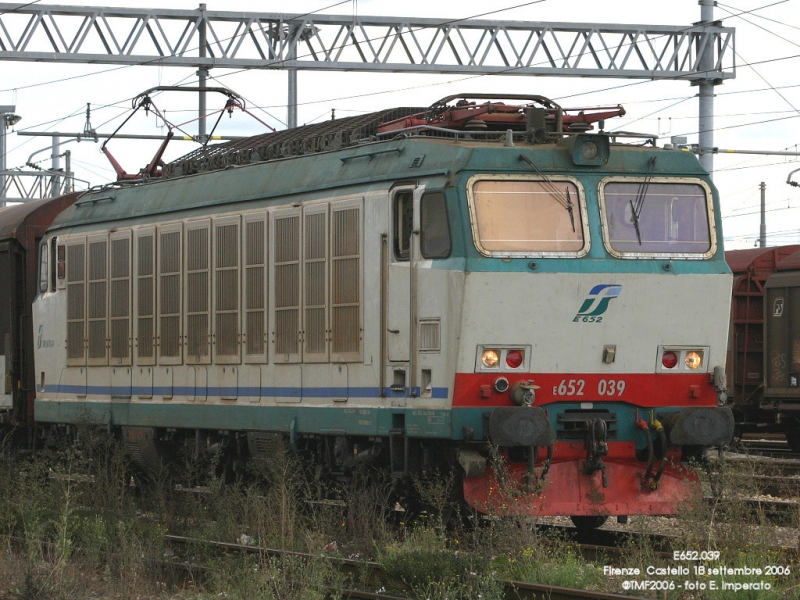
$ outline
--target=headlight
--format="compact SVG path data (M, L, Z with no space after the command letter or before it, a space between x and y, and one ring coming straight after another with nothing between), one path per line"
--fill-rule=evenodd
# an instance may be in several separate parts
M495 350L484 350L481 359L483 366L487 368L497 368L499 363L499 353Z
M688 369L695 370L699 368L702 364L702 354L698 352L694 351L688 351L685 356L685 364Z
M696 373L706 369L706 357L710 356L710 346L692 345L684 346L658 346L658 356L656 364L656 372L667 373Z

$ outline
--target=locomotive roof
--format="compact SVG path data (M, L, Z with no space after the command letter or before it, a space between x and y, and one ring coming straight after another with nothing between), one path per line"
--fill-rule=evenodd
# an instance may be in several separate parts
M180 212L188 217L240 210L245 202L249 208L268 207L293 201L290 196L312 199L344 194L362 194L389 188L398 181L425 181L428 187L446 187L462 172L531 173L532 169L518 158L522 152L533 158L542 172L575 174L582 172L592 177L614 174L645 176L652 152L665 153L670 157L659 162L654 172L683 176L706 177L695 156L687 152L626 145L613 145L608 164L603 168L575 166L567 139L532 145L518 137L509 148L503 131L489 142L465 139L467 134L457 131L459 138L401 133L379 140L359 138L372 128L394 115L419 111L415 108L405 108L340 121L336 131L350 131L349 136L339 136L344 146L335 149L336 134L327 129L333 122L299 128L308 135L297 136L297 130L261 136L223 145L192 153L165 169L172 176L131 184L114 184L85 194L54 221L52 228L86 226L102 222L125 221L131 225L171 219L170 213ZM261 152L279 148L281 139L302 149L302 143L329 143L327 150L311 150L306 154L260 160ZM212 171L199 171L198 165L203 161L231 161L226 168L215 167ZM175 165L181 165L194 173L177 176ZM244 160L252 152L258 153L259 159Z
M427 110L419 107L404 107L391 109L303 126L200 148L166 165L164 170L166 178L183 176L205 171L222 169L232 166L251 164L257 162L302 155L343 148L355 145L374 136L380 124Z

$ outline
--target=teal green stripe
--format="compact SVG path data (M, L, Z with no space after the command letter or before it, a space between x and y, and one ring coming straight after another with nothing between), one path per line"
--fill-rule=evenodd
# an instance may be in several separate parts
M386 436L404 420L406 435L415 437L452 438L451 410L431 410L412 408L357 408L344 405L329 407L293 405L264 406L239 404L233 405L169 403L150 404L142 402L69 402L37 400L35 404L35 417L38 422L83 423L102 425L253 431L278 431L289 432L294 422L294 433L314 433L340 435Z

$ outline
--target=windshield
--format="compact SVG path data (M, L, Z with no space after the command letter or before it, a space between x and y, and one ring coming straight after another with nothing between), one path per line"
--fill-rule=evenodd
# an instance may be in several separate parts
M643 254L648 255L658 254L679 257L707 257L713 253L709 211L710 194L708 188L699 182L692 183L653 179L647 180L606 181L601 184L601 202L604 224L604 235L607 247L611 254L618 256Z
M582 205L582 194L574 180L561 178L538 178L514 179L494 177L476 176L468 187L473 225L473 236L478 250L489 256L560 254L568 256L582 256L589 248L584 239L585 211Z

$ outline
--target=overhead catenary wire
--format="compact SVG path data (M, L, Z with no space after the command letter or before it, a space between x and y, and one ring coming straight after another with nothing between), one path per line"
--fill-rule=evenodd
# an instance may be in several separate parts
M548 1L546 0L532 0L532 1L519 4L510 7L506 7L444 22L444 25L456 23L476 18L498 13ZM158 58L145 60L140 62L135 65L125 65L126 68L130 66L142 66L163 60L163 56ZM350 0L344 0L343 2L339 2L321 9L300 15L300 17L311 15L344 3ZM510 68L490 76L508 74L522 67L510 67ZM228 76L251 69L240 69L231 71L221 76ZM291 59L286 58L280 61L275 61L270 65L275 66ZM341 49L355 42L344 41L341 46ZM764 7L774 6L788 0L780 0L779 2L769 4ZM219 41L225 41L234 40L237 36L230 37ZM293 58L290 60L311 56L310 52L309 54ZM246 31L237 35L242 36L247 34ZM461 81L470 79L474 77L462 78ZM477 77L483 77L488 75L478 75ZM691 29L691 25L685 29ZM345 39L349 39L348 35Z
M642 85L653 82L649 81L642 81L640 82L626 83L621 85L609 86L604 88L591 90L575 94L564 95L556 98L558 100L575 97L601 93L606 91L626 88L637 85ZM486 77L486 75L465 78L453 79L446 82L432 84L421 86L412 86L405 88L401 88L393 90L381 91L382 94L390 94L394 92L409 89L417 89L421 87L428 87L431 85L445 85L480 77ZM504 10L509 10L523 6L539 2L529 2L522 4L477 15L456 20L457 21L463 20L477 16L484 16L488 14L492 14ZM781 4L781 2L775 2L747 11L742 12L749 14L762 9ZM374 93L362 94L350 96L345 96L339 99L345 100L353 98L377 95ZM332 99L326 99L317 101L300 103L303 105L325 103L330 103ZM213 79L219 81L220 77L224 77L235 73L223 73ZM661 111L656 111L654 114L668 110L671 107L666 107ZM280 122L276 117L268 112L266 114ZM748 124L742 124L736 126L742 127L750 125ZM252 103L250 105L256 107L256 104ZM338 3L331 6L335 6L343 3ZM733 18L734 15L724 18ZM745 93L743 91L733 93ZM513 70L513 68L506 71L507 72ZM229 39L232 39L236 36L233 36ZM263 108L258 107L260 111ZM687 99L694 97L690 96ZM286 106L284 105L276 105L279 106ZM545 0L538 0L540 2Z
M161 61L163 57L141 61L133 65L125 65L104 70L99 72L89 73L36 84L32 84L28 86L20 86L12 89L26 89L33 87L68 81L97 74L104 74L126 68L138 66L146 66ZM502 12L548 1L546 0L531 0L531 1L482 13L448 21L446 23L455 23ZM319 9L298 15L297 18L313 15L348 2L351 0L343 0ZM232 75L252 69L239 69L220 75L214 77L215 80L222 84L219 80L222 77ZM246 31L236 35L218 40L221 42L234 40L238 36L248 35ZM265 111L264 112L277 121L285 125L282 121L269 113ZM273 64L279 64L290 59L284 59ZM390 90L384 93L390 93L394 90ZM348 45L348 41L343 46ZM1 92L10 90L0 90ZM305 55L306 58L311 55Z
M449 23L455 23L473 18L485 16L543 2L547 0L534 0L534 1L503 8L449 21ZM576 94L561 97L562 99L582 95L597 93L611 89L617 89L634 85L641 84L647 82L635 82L631 84L625 84L621 86L614 86L610 88L605 88L605 90L594 90L580 94ZM739 14L751 13L786 2L788 0L780 0L782 1L772 3L747 11L743 11ZM349 0L343 0L345 1L336 3L301 16L311 15L344 3ZM463 78L456 80L451 80L450 82L438 83L434 85L442 85L456 81L462 81L478 77L483 77L486 75L479 75L473 77ZM242 72L242 70L237 71L233 71L214 77L218 82L221 77L232 75L238 72ZM355 97L363 97L364 95L348 96L336 99L338 100L349 99ZM512 67L500 74L511 72L520 67ZM144 65L148 64L154 61L143 61L137 64ZM328 100L316 101L312 103L327 102L332 101ZM398 90L389 90L381 93L391 93ZM732 14L730 18L737 16L737 14ZM228 39L235 39L235 35ZM238 35L245 35L244 31L243 33ZM347 42L341 46L346 46ZM273 114L270 118L275 118ZM366 94L370 96L375 94ZM311 103L302 103L304 105ZM125 65L128 66L136 66L134 65Z
M31 0L33 1L22 4L14 9L8 11L4 11L0 12L0 15L3 15L15 12L33 5L37 4L42 1L40 0Z

